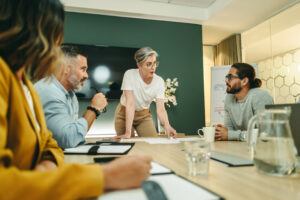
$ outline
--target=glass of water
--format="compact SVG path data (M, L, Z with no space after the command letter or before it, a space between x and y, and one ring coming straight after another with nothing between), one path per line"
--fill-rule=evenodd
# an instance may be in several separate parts
M185 154L187 162L188 168L188 172L190 176L195 176L199 175L203 176L207 176L209 171L210 148L210 143L204 140L194 140L196 141L192 141L186 142L184 144Z

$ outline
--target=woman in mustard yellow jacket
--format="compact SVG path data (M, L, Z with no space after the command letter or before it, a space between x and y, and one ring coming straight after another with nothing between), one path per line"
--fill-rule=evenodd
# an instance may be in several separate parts
M42 109L38 97L35 92L30 81L26 78L26 71L34 78L40 77L52 70L56 60L58 60L59 49L63 36L63 30L64 12L62 4L57 0L0 0L0 199L74 199L94 197L100 195L106 189L121 189L139 186L149 173L151 158L144 156L130 156L119 159L101 167L100 165L89 165L63 164L63 153L59 148L46 126Z

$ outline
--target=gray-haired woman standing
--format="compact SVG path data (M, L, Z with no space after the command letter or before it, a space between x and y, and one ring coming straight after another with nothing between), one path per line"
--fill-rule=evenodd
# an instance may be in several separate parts
M154 73L159 64L157 60L158 55L156 51L149 47L143 47L136 52L134 57L137 64L138 69L130 69L125 72L121 89L123 92L118 106L115 113L115 127L118 138L129 138L134 135L134 129L140 137L153 137L157 135L156 131L149 108L152 101L156 101L157 113L158 117L164 128L167 135L172 137L176 137L176 130L170 126L167 113L164 106L164 90L165 92L164 80L159 76Z

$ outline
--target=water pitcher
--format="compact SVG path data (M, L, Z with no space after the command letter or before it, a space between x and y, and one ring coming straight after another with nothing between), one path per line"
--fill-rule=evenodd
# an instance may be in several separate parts
M297 151L295 147L291 132L289 121L290 109L273 110L265 110L252 117L248 125L248 143L253 157L254 163L258 170L271 175L283 176L288 175L295 173L296 169L297 161L296 157Z

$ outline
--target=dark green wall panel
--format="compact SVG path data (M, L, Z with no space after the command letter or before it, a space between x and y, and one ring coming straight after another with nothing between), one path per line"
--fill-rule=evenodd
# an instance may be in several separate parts
M203 78L202 41L202 29L201 25L197 25L180 23L117 17L69 12L66 14L65 33L65 42L84 44L92 44L131 47L138 47L149 46L157 50L160 55L160 65L156 73L164 78L164 79L178 77L179 81L179 87L177 93L178 106L168 109L169 117L172 125L176 128L178 132L195 133L197 129L204 125L204 101Z

